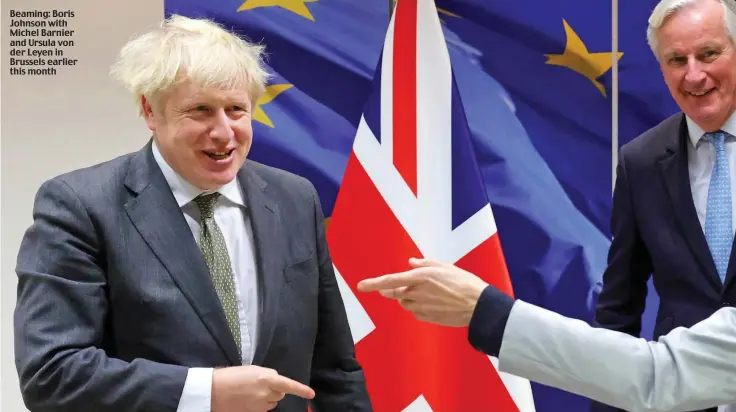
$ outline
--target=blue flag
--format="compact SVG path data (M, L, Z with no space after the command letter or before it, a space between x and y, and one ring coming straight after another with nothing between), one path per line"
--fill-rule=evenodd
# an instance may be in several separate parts
M609 222L612 204L611 25L611 3L526 1L436 0L458 87L470 127L475 154L494 213L516 297L572 317L591 321L610 240ZM254 142L249 158L305 176L317 186L326 217L330 217L381 52L389 20L389 1L321 0L165 0L165 13L211 18L249 39L266 45L268 68L274 75L254 114ZM655 0L623 3L620 10L621 36L618 58L620 69L620 143L626 142L663 119L674 108L646 42L646 22ZM535 404L539 412L587 411L587 399L534 384Z
M634 2L620 1L619 10L620 29L619 34L619 48L625 51L627 57L621 59L619 69L619 107L620 115L619 145L623 145L678 111L679 111L665 84L657 61L646 40L647 21L651 12L660 0L642 0Z

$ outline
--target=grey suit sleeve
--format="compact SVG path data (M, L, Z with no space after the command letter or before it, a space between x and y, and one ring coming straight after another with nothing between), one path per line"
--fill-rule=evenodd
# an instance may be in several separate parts
M707 408L736 401L736 308L722 308L710 317L688 329L678 328L653 343L618 332L592 327L582 321L563 317L558 314L517 300L509 317L499 356L499 370L600 401L630 411L686 411Z
M58 178L44 183L37 194L33 211L33 223L22 240L16 268L18 279L17 302L14 314L15 358L23 399L31 412L176 411L187 373L187 367L160 364L141 359L128 362L111 357L101 348L115 332L110 323L107 281L105 270L105 247L83 204L68 185Z
M319 307L318 330L315 346L310 384L316 395L311 405L315 412L347 411L356 412L369 412L373 410L367 391L363 369L356 358L353 340L340 290L338 286L326 240L322 208L315 189L309 185L314 199L317 240L317 251L319 262Z

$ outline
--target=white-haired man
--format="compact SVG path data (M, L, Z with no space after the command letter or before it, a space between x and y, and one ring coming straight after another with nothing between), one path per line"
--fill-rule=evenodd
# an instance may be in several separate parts
M663 0L655 7L649 20L647 38L671 95L681 110L624 146L620 152L612 214L612 242L609 254L609 263L603 275L601 292L598 298L594 325L639 337L647 292L647 281L651 278L660 298L653 333L654 340L678 327L689 327L712 315L718 308L736 304L736 249L733 245L736 210L736 117L736 55L734 51L736 17L734 0ZM612 412L614 408L594 403L593 412Z
M24 402L31 411L78 412L120 411L193 412L268 411L305 412L309 402L314 411L372 411L362 369L356 360L352 336L326 244L320 203L314 187L305 179L246 159L252 140L251 118L258 97L263 93L267 75L261 63L262 48L238 38L212 22L172 16L156 30L134 38L124 46L111 72L130 90L153 137L140 151L45 181L34 202L33 223L24 236L17 261L18 291L15 315L15 355Z
M385 289L384 294L397 299L420 319L455 326L469 326L470 344L486 353L499 356L499 369L592 398L605 404L631 411L690 411L736 403L736 308L736 254L733 249L736 190L732 190L736 170L736 2L732 0L661 0L650 17L649 39L670 92L682 111L622 147L614 197L612 224L613 239L596 319L598 330L509 298L470 274L452 266L420 261L411 272L363 282L364 291ZM655 334L659 343L648 343L628 335L638 335L646 294L646 282L652 275L661 299Z

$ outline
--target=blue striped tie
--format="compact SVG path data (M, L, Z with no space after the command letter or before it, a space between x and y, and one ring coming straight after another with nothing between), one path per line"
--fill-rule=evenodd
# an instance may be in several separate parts
M719 275L723 284L725 278L730 255L733 238L732 225L732 213L729 163L724 143L726 137L724 132L719 131L705 134L706 138L713 144L716 154L709 187L706 210L705 231L706 239Z

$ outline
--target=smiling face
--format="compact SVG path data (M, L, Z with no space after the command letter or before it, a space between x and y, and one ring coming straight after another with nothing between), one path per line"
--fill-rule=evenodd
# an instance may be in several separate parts
M164 159L177 173L193 185L204 190L217 188L233 180L244 162L252 144L251 101L247 88L231 90L207 89L187 81L176 84L155 105L143 98L144 116L149 129L153 131L155 141Z
M724 22L724 9L718 1L699 1L683 8L668 19L658 30L658 54L664 79L674 99L683 112L691 118L707 132L718 130L726 121L734 111L734 102L736 98L736 56L734 52L734 44L730 38Z

